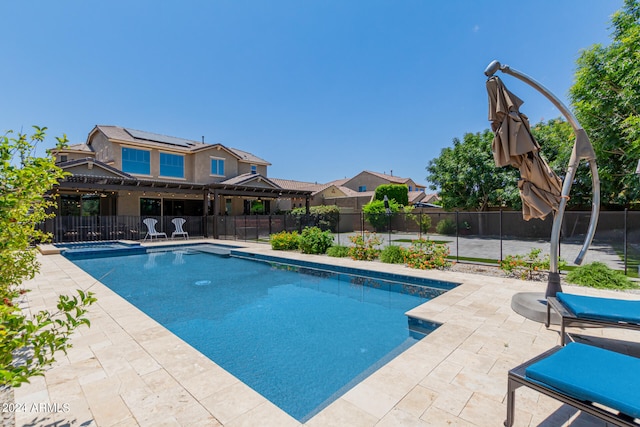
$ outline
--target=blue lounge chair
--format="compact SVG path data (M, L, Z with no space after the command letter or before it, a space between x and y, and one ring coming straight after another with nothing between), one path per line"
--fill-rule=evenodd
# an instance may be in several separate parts
M640 426L637 419L640 418L640 359L635 357L580 343L570 343L564 347L558 346L527 362L511 370L508 375L507 418L504 424L508 427L513 426L515 407L515 390L521 386L525 386L565 403L614 425L619 426Z
M553 297L547 298L547 316L545 324L549 328L552 308L561 316L561 343L565 345L565 327L576 325L587 325L603 327L614 327L640 330L640 300L626 300L588 296L576 295L559 292Z

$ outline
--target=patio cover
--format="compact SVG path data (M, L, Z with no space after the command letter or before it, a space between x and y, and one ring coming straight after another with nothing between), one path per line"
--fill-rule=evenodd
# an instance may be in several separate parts
M544 219L550 212L557 211L560 201L562 189L562 183L560 179L551 169L539 153L540 146L531 133L528 118L518 110L524 102L508 90L497 76L493 76L488 79L486 84L489 101L489 118L494 136L492 147L495 164L499 167L511 165L519 168L521 177L518 185L523 206L523 218L527 220L534 218Z

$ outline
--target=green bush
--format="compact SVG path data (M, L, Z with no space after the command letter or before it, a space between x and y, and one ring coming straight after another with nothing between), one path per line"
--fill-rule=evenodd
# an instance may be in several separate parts
M391 213L387 214L383 201L379 200L374 200L369 203L364 205L362 209L365 221L372 225L376 231L383 231L387 229L391 220L400 209L399 205L393 200L389 200L389 206Z
M313 206L309 208L310 216L315 218L315 222L320 229L324 230L329 230L333 232L337 232L337 226L339 221L340 213L339 207L334 205L322 205L318 206ZM306 208L299 207L301 208L296 208L291 211L291 215L296 216L297 223L300 225L301 217L306 215Z
M625 276L623 272L611 269L606 264L599 262L594 262L589 264L579 267L567 274L566 279L567 282L583 286L605 289L628 289L637 287L629 278Z
M550 258L548 254L541 258L541 249L537 248L533 248L527 255L509 255L501 262L499 266L508 276L512 276L524 280L541 280L545 277L550 267ZM559 270L566 266L566 261L560 259L558 264Z
M382 201L386 195L390 201L393 200L398 204L402 206L408 206L408 186L404 184L383 184L378 186L375 190L374 195L374 199Z
M296 231L291 232L283 231L282 232L273 234L270 236L270 240L271 246L273 250L296 250L299 248L300 236Z
M382 241L375 233L365 232L363 237L361 234L348 237L355 246L349 247L349 256L355 260L372 260L376 259L380 251L376 246L380 245Z
M446 259L449 255L449 248L446 244L438 243L424 239L419 239L412 241L411 247L405 251L405 262L410 268L425 269L443 269L450 266L452 264Z
M456 226L455 221L452 220L448 218L445 218L437 223L436 227L436 231L438 234L447 235L452 235L456 233Z
M403 264L405 256L405 249L400 246L393 245L389 245L383 249L380 253L380 258L381 262L385 263L396 264Z
M323 231L318 227L307 227L302 232L299 243L299 247L304 254L322 254L326 253L327 249L333 245L333 235L329 230Z
M348 257L349 255L349 247L345 246L336 245L328 248L326 253L328 256L341 258Z

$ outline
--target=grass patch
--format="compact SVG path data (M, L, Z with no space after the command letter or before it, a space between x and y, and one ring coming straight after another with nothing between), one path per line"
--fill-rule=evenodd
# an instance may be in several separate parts
M579 285L584 286L602 289L636 289L639 287L631 281L622 271L614 270L610 268L605 264L600 262L594 262L580 267L569 273L566 278L567 282Z
M407 243L411 243L418 239L394 239L393 242ZM452 242L448 240L434 240L426 239L433 242L437 244L447 244Z

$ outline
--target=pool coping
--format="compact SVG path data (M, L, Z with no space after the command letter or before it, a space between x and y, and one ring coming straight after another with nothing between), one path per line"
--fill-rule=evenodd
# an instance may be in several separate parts
M72 422L89 425L257 425L293 426L301 424L84 272L60 254L51 256L40 256L43 271L26 284L32 290L24 302L25 308L32 311L53 305L55 295L79 288L96 292L99 301L91 310L92 328L79 330L73 337L74 347L41 377L15 390L15 401L30 406L45 403L69 403L74 410L67 412L16 412L16 423ZM412 270L405 267L367 261L367 270L400 272L405 275L460 282L459 286L409 312L414 317L443 324L438 329L379 369L304 424L311 426L341 425L360 426L387 425L439 425L450 423L461 425L498 425L505 414L506 376L508 369L559 343L558 333L513 312L508 305L513 294L522 291L540 291L543 284L449 272ZM530 398L523 414L516 415L541 422L554 404L545 402L541 412ZM276 257L269 245L235 242L245 251ZM326 258L277 251L277 257L326 262ZM331 264L361 269L363 261L331 258ZM575 288L571 292L603 294L607 292ZM230 242L207 239L200 242L226 244ZM144 246L163 245L155 242Z

